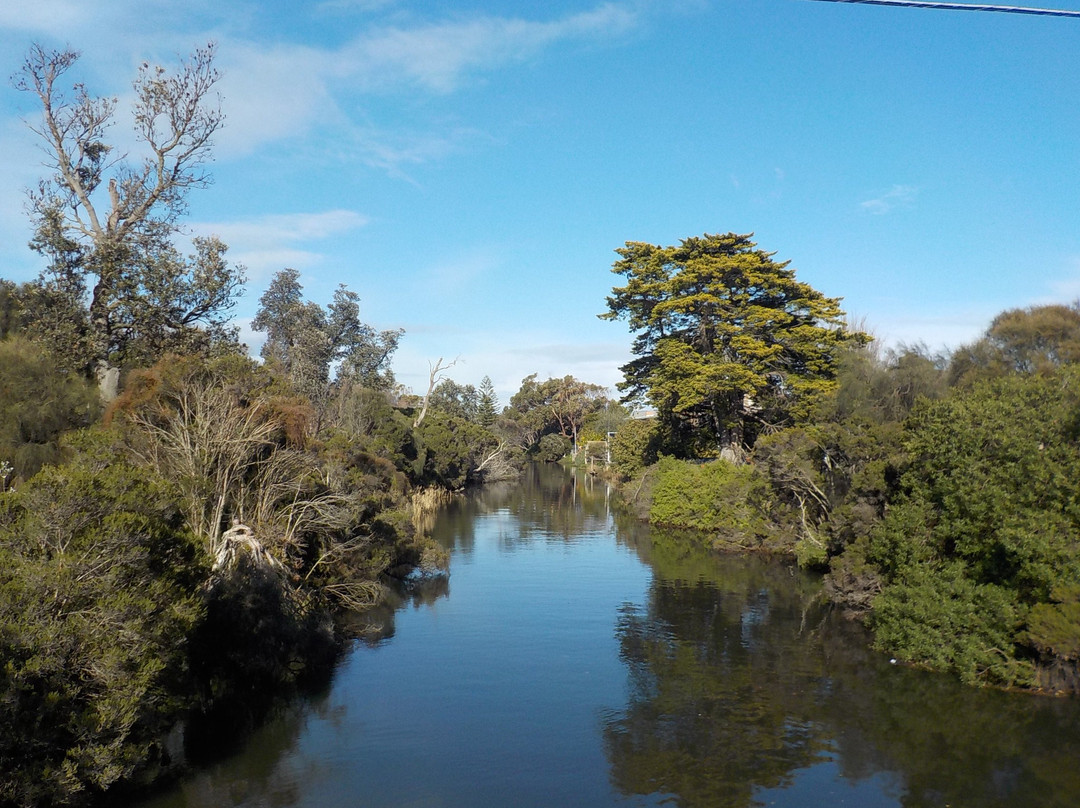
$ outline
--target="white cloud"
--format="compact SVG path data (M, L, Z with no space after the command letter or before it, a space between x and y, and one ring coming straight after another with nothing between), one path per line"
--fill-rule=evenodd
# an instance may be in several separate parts
M37 2L13 2L0 4L0 28L3 28L62 36L67 32L82 26L94 18L96 12L88 3L77 0L37 0Z
M235 40L222 40L220 63L226 73L220 87L228 114L227 125L217 139L221 154L250 152L262 143L300 136L319 126L336 126L342 131L352 128L361 158L369 164L393 170L404 164L420 162L445 154L460 137L476 134L464 128L447 135L390 136L367 123L352 120L356 112L345 112L345 99L363 93L396 91L411 87L445 95L458 87L471 72L486 71L534 57L545 48L570 40L605 40L633 28L638 19L635 11L610 3L589 11L546 22L488 16L408 26L401 24L370 29L337 50L284 44L269 48Z
M216 139L219 153L226 156L232 153L249 153L264 143L303 135L315 124L340 122L344 120L326 82L334 55L318 49L296 45L280 45L268 48L241 43L224 44L219 50L224 74L219 86L227 116L225 126Z
M1075 257L1069 263L1065 276L1051 281L1049 285L1052 297L1040 302L1047 303L1071 303L1080 300L1080 257Z
M890 190L879 196L862 202L859 206L869 213L876 215L886 214L898 207L910 207L914 202L918 194L918 188L910 185L894 185Z
M568 16L551 22L539 22L513 18L481 17L470 20L435 23L412 27L383 27L363 36L342 50L337 65L339 76L357 81L367 90L384 89L401 83L419 86L431 92L445 93L456 89L465 74L474 69L486 70L533 57L544 48L565 40L612 36L624 33L634 27L638 18L631 9L608 3L590 11Z
M345 156L392 172L445 155L477 132L457 125L441 133L393 134L364 120L363 94L415 89L444 95L459 87L469 76L538 56L543 50L568 41L604 42L635 27L639 15L631 8L608 2L591 10L546 21L494 16L411 22L413 15L391 9L395 24L365 25L362 33L335 49L281 42L274 45L258 44L243 37L253 5L209 5L208 0L194 0L203 20L214 19L211 29L195 15L178 19L178 8L161 0L115 0L106 6L76 0L40 0L36 3L0 3L0 30L31 31L64 40L78 34L81 42L101 41L105 46L88 47L80 78L97 73L88 83L93 92L127 94L135 66L144 59L172 62L174 56L211 39L218 41L218 65L224 73L219 88L227 115L226 125L214 139L217 159L251 153L265 143L309 137L312 132L333 130L336 138L351 132L355 152ZM333 0L321 6L326 11L375 11L387 4L381 0Z
M301 245L316 244L321 240L342 235L366 226L368 218L358 212L340 209L317 213L305 213L264 216L252 219L228 222L201 222L189 224L190 230L196 234L217 236L230 247L229 259L246 266L251 280L263 279L286 267L301 269L310 268L322 262L322 254L316 250L303 249Z

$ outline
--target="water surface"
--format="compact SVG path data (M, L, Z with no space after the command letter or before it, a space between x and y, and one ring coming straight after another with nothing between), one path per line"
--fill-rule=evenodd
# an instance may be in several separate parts
M451 579L398 598L375 640L357 643L345 656L326 691L285 706L229 758L203 766L168 793L143 804L143 808L396 806L452 808L471 806L866 806L1080 806L1080 702L968 689L949 678L897 666L869 650L859 629L830 612L820 595L820 581L783 563L706 553L687 538L648 529L616 514L605 485L554 467L537 467L517 486L489 488L444 510L434 528L435 535L451 552Z

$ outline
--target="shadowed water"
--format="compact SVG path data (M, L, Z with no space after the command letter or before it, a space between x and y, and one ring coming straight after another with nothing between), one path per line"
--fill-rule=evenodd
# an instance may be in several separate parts
M434 533L452 553L450 582L402 596L381 620L381 639L358 644L345 656L326 691L284 707L228 758L203 766L169 792L142 804L142 808L265 806L674 806L1080 806L1080 702L967 689L951 679L897 666L869 651L859 629L831 614L820 596L820 581L783 563L708 554L690 539L647 529L613 511L605 485L554 467L538 467L520 485L488 488L445 509Z

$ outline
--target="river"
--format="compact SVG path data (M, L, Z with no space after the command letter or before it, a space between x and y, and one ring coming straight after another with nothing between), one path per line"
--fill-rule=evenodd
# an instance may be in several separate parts
M489 487L444 509L432 533L451 551L451 577L397 596L382 614L369 616L371 637L349 649L325 689L288 704L221 759L199 764L188 778L139 808L399 806L413 808L604 806L742 807L884 806L1080 806L1080 701L969 689L950 678L907 668L869 650L861 632L822 602L820 580L783 563L705 553L695 542L640 525L615 511L605 484L550 466L533 468L520 485Z

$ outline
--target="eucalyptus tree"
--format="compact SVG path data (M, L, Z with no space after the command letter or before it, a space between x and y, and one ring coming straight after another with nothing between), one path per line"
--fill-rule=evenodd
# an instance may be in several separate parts
M507 422L518 435L518 443L525 449L535 446L545 435L556 434L567 439L570 445L576 448L579 431L589 417L605 406L607 390L601 385L583 382L570 375L560 378L550 378L543 382L537 381L537 374L532 374L523 380L520 388L511 399L507 414Z
M37 282L44 297L69 309L66 362L96 377L104 397L114 395L118 366L131 361L132 346L141 343L146 351L187 347L198 329L229 337L226 318L243 284L243 270L224 261L225 246L215 238L195 239L193 254L186 256L175 245L189 190L207 186L211 178L204 167L211 157L212 138L225 122L214 88L219 79L213 44L197 49L173 71L144 61L133 83L132 121L142 157L130 159L106 139L120 103L117 98L91 96L84 84L77 82L68 91L61 85L81 54L71 49L56 51L33 45L15 79L15 87L34 96L42 114L29 128L43 140L49 172L29 194L29 212L36 231L30 246L51 261ZM32 321L49 341L51 324L40 318Z
M759 430L778 427L798 416L808 414L812 404L833 387L841 346L870 339L866 335L846 330L838 298L829 298L797 279L788 262L774 262L773 254L759 249L749 235L727 234L687 238L674 246L663 247L641 242L627 242L611 271L626 278L626 285L614 288L601 319L625 319L636 336L632 346L636 357L622 368L624 401L646 398L654 404L672 447L688 453L719 451L722 456L741 458Z
M341 284L335 292L332 301L326 308L304 298L298 270L287 268L277 272L262 297L252 325L255 330L266 332L267 338L261 350L262 357L291 381L298 390L316 402L324 400L330 391L332 380L340 385L354 384L371 389L388 390L393 386L394 378L388 364L403 332L399 330L378 331L360 320L358 295Z
M970 387L979 380L1011 374L1051 373L1064 366L1080 363L1080 300L1070 305L1053 304L1005 311L997 315L983 336L975 342L961 347L954 352L949 370L951 381L963 387Z

